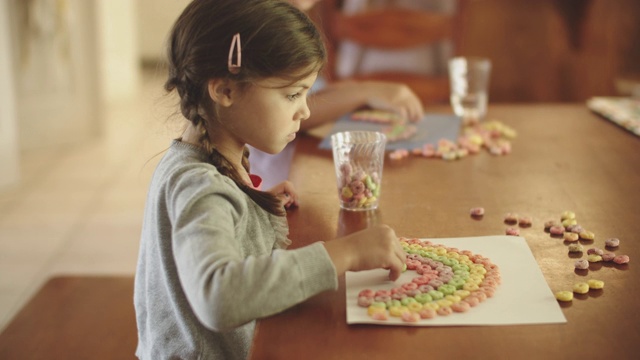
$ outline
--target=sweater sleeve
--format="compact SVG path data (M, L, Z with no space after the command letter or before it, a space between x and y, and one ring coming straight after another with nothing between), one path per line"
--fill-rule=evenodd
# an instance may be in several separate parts
M323 291L337 288L337 276L335 267L321 242L293 250L272 249L274 239L266 240L258 238L238 239L238 225L260 226L246 216L256 216L248 205L246 195L219 174L192 174L177 181L169 197L175 211L170 215L172 223L172 244L180 281L190 305L200 322L209 329L220 331L231 329L253 320L278 313Z

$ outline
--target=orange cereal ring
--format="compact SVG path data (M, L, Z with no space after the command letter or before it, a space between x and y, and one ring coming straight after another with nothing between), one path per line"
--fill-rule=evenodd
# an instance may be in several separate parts
M626 264L630 261L629 256L625 255L618 255L612 260L617 264Z
M441 307L436 310L437 314L440 316L445 316L449 315L454 311L448 306L444 307Z
M469 303L465 302L459 302L451 305L451 309L455 312L461 313L463 312L467 312L470 308L471 307Z
M437 313L436 314L436 310L429 308L427 308L423 307L418 313L421 319L430 319L435 317Z

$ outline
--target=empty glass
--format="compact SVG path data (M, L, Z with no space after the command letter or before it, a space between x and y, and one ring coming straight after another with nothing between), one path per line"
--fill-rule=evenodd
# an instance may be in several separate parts
M449 60L449 73L451 93L450 94L450 101L455 114L461 117L464 124L474 124L482 120L486 114L488 99L488 91L491 68L491 61L485 58L471 57L456 57Z

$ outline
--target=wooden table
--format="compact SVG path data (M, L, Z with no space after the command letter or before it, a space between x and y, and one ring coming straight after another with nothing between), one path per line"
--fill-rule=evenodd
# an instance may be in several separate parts
M60 276L49 279L38 292L13 319L0 335L0 359L12 360L43 359L136 359L134 353L138 341L133 302L133 276Z
M347 325L344 276L337 291L323 293L278 315L259 321L252 349L252 359L553 359L635 359L640 351L640 317L637 303L640 298L640 274L636 263L640 258L640 138L593 114L582 104L540 104L536 105L492 105L489 110L488 119L497 119L518 131L510 156L495 157L485 151L453 162L415 157L385 162L379 210L369 212L348 212L339 210L331 153L317 148L319 139L306 136L300 137L290 177L299 190L301 206L289 214L290 236L296 247L350 233L376 223L387 223L401 236L427 238L462 237L505 234L504 213L513 212L533 216L534 226L522 231L552 292L569 288L580 279L595 278L605 280L605 289L576 297L573 302L561 305L568 322L554 325L416 327ZM595 241L585 247L604 247L605 238L618 237L622 242L616 253L630 255L629 265L592 264L586 277L575 272L564 241L553 238L542 229L545 221L558 218L564 210L574 210L581 225L597 234ZM469 208L483 206L487 213L481 221L469 218Z

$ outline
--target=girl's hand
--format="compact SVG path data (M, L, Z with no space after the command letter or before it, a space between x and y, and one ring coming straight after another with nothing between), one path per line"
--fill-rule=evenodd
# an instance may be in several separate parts
M290 181L284 181L266 191L277 196L281 201L283 206L287 209L298 206L298 198L297 194L293 185Z
M376 225L364 230L325 243L325 247L334 264L339 275L347 271L358 271L380 268L389 269L389 278L394 281L400 276L406 261L406 255L402 248L394 231L389 227L385 225Z
M421 119L424 114L424 110L421 102L417 95L407 86L402 84L387 82L366 81L360 85L359 90L365 92L367 99L367 105L374 109L390 111L397 113L406 118L412 121L417 121Z

